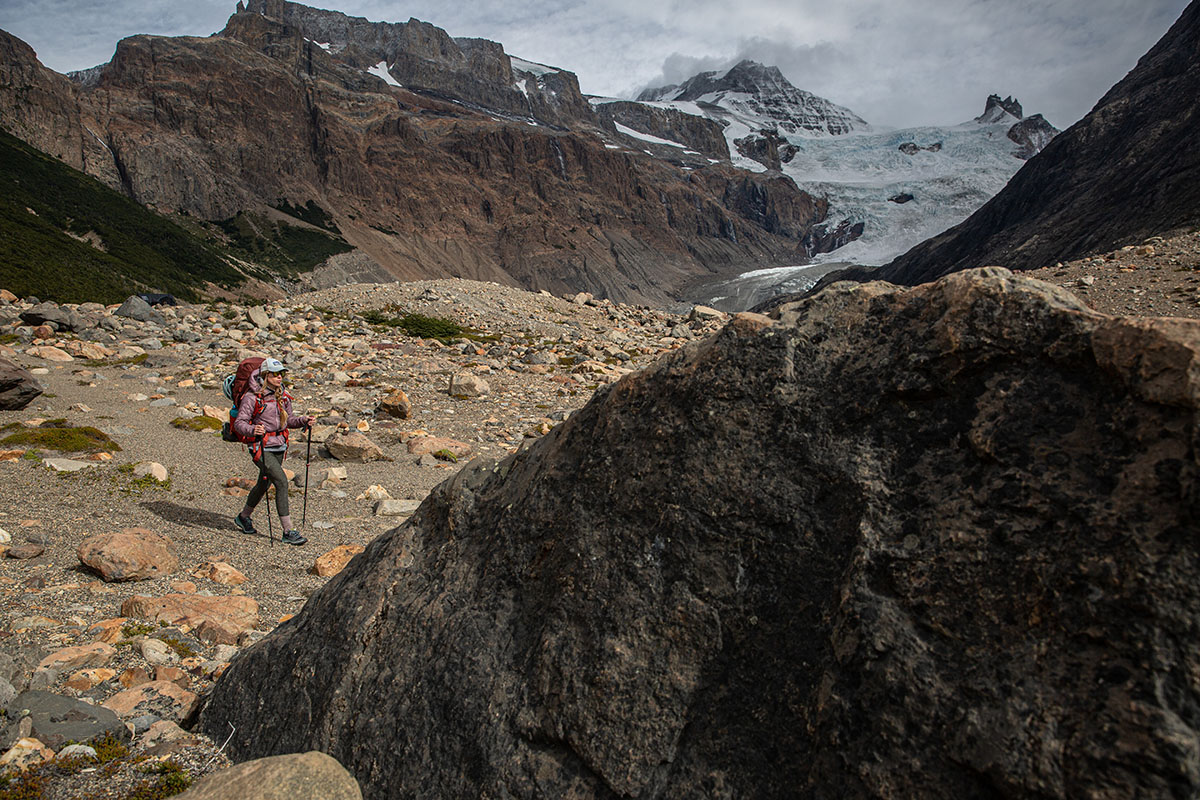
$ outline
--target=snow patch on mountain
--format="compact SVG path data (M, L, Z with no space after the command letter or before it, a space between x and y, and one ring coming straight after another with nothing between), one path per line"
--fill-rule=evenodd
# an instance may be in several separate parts
M684 144L670 140L657 137L637 131L619 123L614 123L617 131L633 138L646 142L686 149Z
M377 65L366 70L368 73L380 78L390 85L402 88L402 84L397 81L391 76L388 66L385 61L381 61Z

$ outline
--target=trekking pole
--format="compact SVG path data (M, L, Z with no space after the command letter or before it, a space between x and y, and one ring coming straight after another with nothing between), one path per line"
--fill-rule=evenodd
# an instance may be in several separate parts
M309 485L309 467L311 459L311 442L312 428L310 424L307 430L306 435L307 442L306 449L306 462L304 488L304 494L302 518L302 527L306 527L306 514Z

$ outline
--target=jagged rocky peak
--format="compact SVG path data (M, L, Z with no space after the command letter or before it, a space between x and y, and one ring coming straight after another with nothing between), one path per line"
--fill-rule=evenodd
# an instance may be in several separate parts
M244 11L234 15L224 34L244 39L234 22L241 13L256 14L281 24L318 45L334 59L372 73L386 81L388 77L411 91L457 100L506 116L530 118L558 126L569 126L573 122L594 122L593 112L579 90L577 77L571 72L549 68L534 70L516 68L500 43L484 39L454 38L437 26L412 18L406 23L379 22L281 0L249 0ZM519 66L530 63L517 60Z
M1016 123L1007 131L1007 137L1019 145L1015 155L1026 160L1039 152L1057 135L1061 132L1044 118L1041 114L1035 114Z
M998 94L991 94L987 99L984 113L974 120L981 124L993 124L1002 122L1023 120L1023 111L1020 103L1010 95L1002 100Z
M725 72L715 71L699 73L682 84L646 89L637 98L643 102L666 101L683 101L723 107L738 114L769 118L787 133L813 133L837 135L868 128L867 122L849 110L821 97L797 88L774 66L768 66L749 60L743 60Z

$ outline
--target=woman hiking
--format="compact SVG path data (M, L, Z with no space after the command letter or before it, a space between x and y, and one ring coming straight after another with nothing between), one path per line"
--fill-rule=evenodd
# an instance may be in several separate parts
M287 482L282 463L288 447L288 428L311 427L314 417L300 415L292 416L292 396L282 387L286 368L277 358L266 358L258 370L250 376L248 388L241 399L233 425L238 434L255 440L250 446L251 455L259 469L259 479L247 498L245 506L235 518L234 524L242 533L257 534L250 517L272 482L276 488L276 505L283 532L281 542L294 545L303 545L308 541L299 531L292 529L289 507Z

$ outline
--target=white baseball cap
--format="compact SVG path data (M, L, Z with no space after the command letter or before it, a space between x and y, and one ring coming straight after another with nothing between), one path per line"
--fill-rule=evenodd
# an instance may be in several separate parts
M286 367L280 360L273 358L268 358L264 360L259 371L275 373L287 371Z

